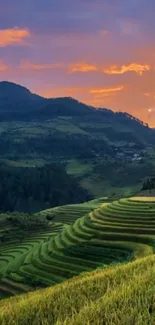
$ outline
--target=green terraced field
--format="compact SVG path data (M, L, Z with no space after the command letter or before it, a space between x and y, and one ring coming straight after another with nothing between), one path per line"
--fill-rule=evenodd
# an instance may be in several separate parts
M107 199L106 197L104 198L100 198L83 203L79 204L66 205L53 208L44 210L39 213L35 214L38 215L40 217L44 217L48 215L49 216L53 218L52 221L55 222L59 222L67 224L71 224L79 218L87 214L92 210L93 210L105 202L107 202L108 197Z
M72 224L76 220L82 216L87 214L96 207L103 203L105 200L101 198L83 204L75 205L68 205L43 211L35 215L35 219L39 217L39 221L46 219L46 215L54 217L49 223L49 227L43 230L39 223L34 229L25 230L23 231L17 227L12 226L8 220L6 215L0 215L0 236L5 235L5 242L2 242L0 249L0 298L4 298L9 296L18 294L22 292L26 292L42 286L52 285L65 279L68 273L67 271L62 272L59 267L60 262L56 258L52 257L52 272L49 279L49 272L51 272L51 257L48 252L50 248L54 254L54 247L53 237L61 232L68 224ZM56 253L57 251L57 247L64 248L64 243L58 234L56 241ZM79 272L84 270L80 268ZM41 259L42 265L40 262Z
M0 298L29 291L39 287L54 285L81 273L90 271L94 269L106 267L111 264L121 263L154 253L155 247L155 200L148 198L133 198L122 199L109 203L105 203L105 199L94 200L84 204L65 206L47 210L40 212L39 217L50 216L54 217L50 223L50 231L41 231L36 235L20 243L12 244L1 247L0 252Z

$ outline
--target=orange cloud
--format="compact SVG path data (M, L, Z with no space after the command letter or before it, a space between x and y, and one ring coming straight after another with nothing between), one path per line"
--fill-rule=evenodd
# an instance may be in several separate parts
M105 101L109 104L115 100L115 97L118 92L124 89L124 86L120 86L111 88L100 88L92 89L88 86L82 87L79 86L75 87L53 87L49 89L41 89L37 91L39 94L43 96L48 98L51 97L61 97L66 96L73 97L89 105L93 105L98 106L105 107L104 104ZM104 100L103 102L103 98L104 96Z
M22 61L20 65L21 70L22 69L29 70L34 70L38 71L40 70L44 70L48 69L49 70L51 69L64 68L64 64L59 63L55 64L36 64L32 63L29 61Z
M155 125L155 114L151 112L155 110L155 94L153 81L154 79L154 74L151 70L150 74L152 75L147 78L140 78L137 86L137 81L132 83L128 82L123 85L119 84L115 86L110 87L102 87L100 86L96 87L92 87L88 84L83 86L78 83L77 86L59 87L54 87L52 86L47 90L46 85L36 89L33 89L33 92L38 93L46 97L58 97L69 96L75 98L84 103L98 107L105 107L113 109L115 111L126 111L135 116L149 123L150 127Z
M128 65L123 65L119 67L117 65L113 65L106 69L103 69L103 71L104 73L112 75L113 74L123 74L127 72L132 71L136 73L141 76L142 76L142 75L145 71L149 71L151 69L150 65L144 64L132 63Z
M84 72L97 71L98 69L99 68L95 65L92 65L85 62L68 64L62 63L49 63L37 64L33 63L30 61L22 61L20 64L19 68L21 69L28 70L34 70L38 71L42 70L59 69L57 68L65 69L69 72L68 73L80 72Z
M90 92L91 94L99 96L108 96L109 94L110 93L120 91L124 89L124 87L122 84L121 86L109 88L103 88L91 89Z
M71 63L68 67L68 71L69 73L82 72L86 72L97 71L98 69L98 67L97 66L92 64L88 64L87 62L83 61L83 62L72 64Z
M8 68L9 68L7 64L6 64L2 61L0 59L0 72L4 72L8 70Z
M24 29L14 28L12 29L0 30L0 47L4 47L10 45L16 44L18 45L22 45L24 44L24 40L30 36L30 33L28 29Z

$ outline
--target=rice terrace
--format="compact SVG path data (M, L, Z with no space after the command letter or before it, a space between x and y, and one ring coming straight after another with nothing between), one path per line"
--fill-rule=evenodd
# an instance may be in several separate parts
M47 215L53 219L48 222L48 228L43 230L41 224L36 233L32 231L28 238L22 239L16 238L19 231L16 227L11 227L8 219L1 215L1 233L8 232L16 233L8 243L1 244L0 253L0 295L1 299L0 306L0 325L6 325L19 324L23 325L32 324L60 324L109 324L135 324L139 325L154 324L155 320L154 282L155 270L155 258L153 254L155 249L155 197L139 197L121 198L110 203L104 198L98 199L82 204L68 205L43 211L36 215L42 222Z

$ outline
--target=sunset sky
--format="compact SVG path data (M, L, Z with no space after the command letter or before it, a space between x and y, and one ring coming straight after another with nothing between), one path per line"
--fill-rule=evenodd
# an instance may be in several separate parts
M32 91L46 97L71 96L90 105L109 108L115 110L126 111L149 123L150 126L155 126L155 0L58 0L0 0L0 80L9 80L24 85Z

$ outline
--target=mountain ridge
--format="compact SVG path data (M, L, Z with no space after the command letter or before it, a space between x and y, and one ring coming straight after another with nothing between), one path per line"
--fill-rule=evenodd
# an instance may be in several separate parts
M81 109L83 114L87 114L91 113L92 114L96 113L100 115L111 114L117 115L118 114L121 116L125 115L128 119L133 119L145 126L149 126L146 123L126 112L114 111L108 108L96 107L86 104L74 98L67 96L66 97L46 98L37 94L33 93L26 87L16 83L8 81L0 81L0 111L9 112L9 107L11 112L15 112L19 111L18 104L25 105L25 101L27 101L26 104L29 103L28 108L35 111L35 114L37 110L39 114L42 117L45 113L45 117L53 113L61 113L65 113L69 115L72 113L80 113ZM36 101L38 106L34 109L34 101ZM15 100L16 102L13 106L12 104L12 100ZM74 111L72 107L74 103ZM67 112L63 110L66 108ZM30 104L31 101L31 106ZM52 107L52 112L51 110Z

